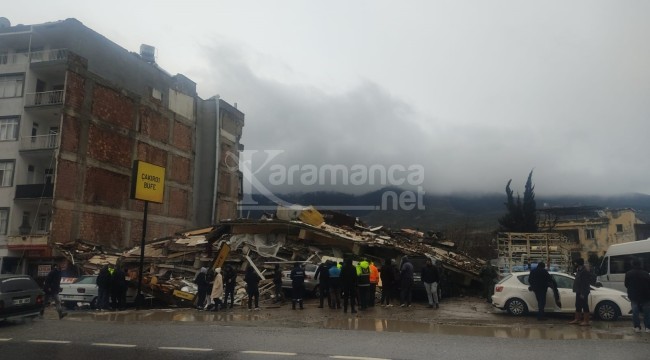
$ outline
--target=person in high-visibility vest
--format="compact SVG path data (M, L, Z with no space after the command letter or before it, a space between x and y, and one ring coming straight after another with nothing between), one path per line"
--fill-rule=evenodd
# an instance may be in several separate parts
M368 307L374 307L375 303L376 289L379 282L379 273L378 268L373 264L375 263L371 261L369 265L370 273L369 279L370 281L370 287L368 297Z

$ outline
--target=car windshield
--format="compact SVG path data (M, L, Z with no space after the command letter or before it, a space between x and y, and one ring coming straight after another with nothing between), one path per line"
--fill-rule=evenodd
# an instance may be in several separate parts
M74 283L76 284L96 284L96 276L82 276Z

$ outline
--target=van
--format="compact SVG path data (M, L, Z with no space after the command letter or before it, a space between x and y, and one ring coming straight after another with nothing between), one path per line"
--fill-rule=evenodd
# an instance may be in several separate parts
M649 239L619 244L611 245L608 249L602 262L597 270L597 280L602 286L615 289L626 292L627 290L624 284L625 273L631 269L631 261L634 257L640 260L642 267L646 271L650 272L650 237Z

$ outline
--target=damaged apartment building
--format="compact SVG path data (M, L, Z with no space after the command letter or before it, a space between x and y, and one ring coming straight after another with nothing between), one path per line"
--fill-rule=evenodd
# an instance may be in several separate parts
M244 121L243 113L217 96L204 100L198 96L195 82L181 74L172 75L156 65L156 48L143 44L138 54L125 49L74 19L31 25L11 25L7 19L0 18L0 171L0 273L26 273L38 279L46 275L58 254L52 250L52 244L69 244L81 241L95 248L130 248L138 244L142 235L143 201L129 199L131 168L135 159L166 168L164 204L150 204L147 230L148 238L159 238L186 229L236 217L236 204L241 192L241 175L236 166Z

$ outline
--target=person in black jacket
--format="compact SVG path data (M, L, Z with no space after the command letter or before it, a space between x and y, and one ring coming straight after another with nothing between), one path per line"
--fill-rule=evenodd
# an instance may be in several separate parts
M429 303L428 307L431 308L435 307L437 310L439 307L438 291L439 277L439 273L437 267L434 266L431 259L427 258L426 263L421 272L421 279L424 285L428 298Z
M197 310L203 310L205 306L206 293L209 287L209 284L207 280L207 267L201 267L200 272L195 276L194 282L197 286L197 300L195 305Z
M327 303L330 308L332 304L331 301L329 285L329 272L330 262L326 261L325 263L321 263L318 267L313 278L319 280L319 291L320 295L319 297L320 303L318 308L324 308L324 299L327 298Z
M224 285L225 289L224 302L224 308L228 308L233 308L234 302L234 292L236 283L236 279L237 275L231 265L226 265L224 276ZM231 300L229 307L228 306L228 300L229 296Z
M343 290L343 305L344 313L347 313L348 303L350 303L351 309L351 313L356 313L355 305L355 301L357 288L357 272L356 268L352 263L352 259L348 258L344 260L344 263L341 269L340 278L341 285Z
M246 283L246 290L248 297L248 309L249 311L253 309L252 306L254 300L254 310L260 310L259 305L259 283L261 279L255 270L252 266L248 266L245 275L244 280Z
M391 306L390 301L391 297L393 296L395 279L395 269L394 265L390 259L386 259L381 269L380 273L380 277L382 284L382 289L380 305L384 306Z
M646 332L650 333L650 275L647 270L642 269L640 260L635 257L632 261L632 269L627 272L626 271L624 283L627 289L628 296L631 302L632 308L632 319L635 332L641 332L640 321L640 311L643 311L644 324Z
M275 291L275 296L274 303L276 303L280 302L284 300L282 285L282 278L283 274L279 264L276 264L274 269L273 280Z
M61 290L60 284L61 280L61 273L58 264L53 264L51 270L46 277L44 282L45 302L46 305L49 305L51 299L55 300L56 309L60 320L68 314L62 310L59 294ZM43 312L40 313L43 315Z
M111 279L111 275L108 269L109 265L105 265L100 271L96 279L96 283L98 287L98 294L97 301L96 305L98 310L105 310L109 308L110 289Z
M128 285L126 281L126 275L124 271L118 267L114 271L112 278L111 287L111 297L112 305L114 310L121 310L125 309L126 305L125 303L127 287Z
M301 310L305 309L303 305L304 287L305 273L300 263L295 263L290 275L290 277L292 280L292 310L296 310L296 303L298 303Z
M554 290L558 287L554 280L545 268L545 262L539 262L536 268L530 271L529 278L530 291L534 291L538 305L538 309L537 320L545 320L544 315L544 311L546 304L546 299L547 291L550 285Z

